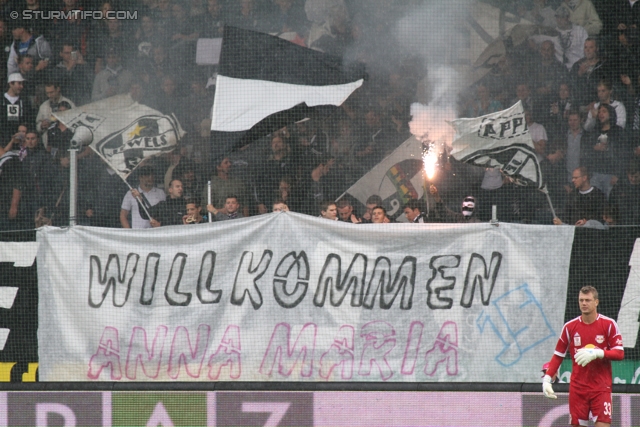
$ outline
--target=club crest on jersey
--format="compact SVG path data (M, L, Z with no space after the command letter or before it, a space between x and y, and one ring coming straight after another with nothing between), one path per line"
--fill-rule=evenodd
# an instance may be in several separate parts
M581 337L577 334L573 336L574 342L574 346L576 347L580 347L581 345Z
M595 339L598 344L602 344L604 341L604 336L602 335L597 335Z

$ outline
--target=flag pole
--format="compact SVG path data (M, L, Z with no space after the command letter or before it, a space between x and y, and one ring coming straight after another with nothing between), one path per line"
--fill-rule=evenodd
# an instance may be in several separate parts
M538 190L542 192L545 194L545 195L550 208L553 216L555 218L557 217L556 213L549 195L548 190L546 185L541 189Z
M136 198L136 200L140 203L138 203L143 209L147 216L148 216L149 220L153 219L146 207L143 201L141 196ZM133 189L126 179L122 177L118 174L129 189L131 191L133 191Z
M211 180L209 180L207 184L208 190L208 205L211 205L212 203L212 191ZM208 222L211 223L212 223L212 213L210 212L208 212Z

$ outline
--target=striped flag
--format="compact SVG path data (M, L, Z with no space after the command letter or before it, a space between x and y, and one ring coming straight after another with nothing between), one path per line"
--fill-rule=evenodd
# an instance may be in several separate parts
M211 131L224 133L222 140L235 141L236 147L240 141L248 143L284 126L310 116L315 110L324 106L340 106L363 82L365 77L364 66L360 64L346 65L341 58L306 48L271 35L227 26L224 31L212 116Z

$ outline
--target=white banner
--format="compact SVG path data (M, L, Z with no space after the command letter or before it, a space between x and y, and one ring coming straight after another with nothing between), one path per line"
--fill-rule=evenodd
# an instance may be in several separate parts
M377 224L355 225L284 212L220 223L135 230L77 227L62 229L46 227L38 231L39 329L38 330L40 381L264 381L539 382L541 366L551 357L563 320L574 227L473 224Z

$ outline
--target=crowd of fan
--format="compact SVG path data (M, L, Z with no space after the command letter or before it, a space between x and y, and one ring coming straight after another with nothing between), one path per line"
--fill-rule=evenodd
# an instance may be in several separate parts
M491 220L493 204L499 220L529 223L564 223L599 227L603 224L640 224L640 76L638 34L640 3L621 0L593 4L588 0L565 0L553 5L541 0L517 2L515 12L540 27L525 45L509 47L492 71L459 96L459 116L474 117L501 110L520 100L527 110L526 118L556 215L542 192L517 185L497 170L486 170L461 164L442 155L437 175L423 200L411 200L388 215L382 197L372 196L363 207L348 197L332 202L409 136L409 106L416 101L428 102L427 59L408 52L393 39L394 22L421 1L389 2L344 1L344 9L332 15L331 22L311 22L305 0L83 1L10 0L2 4L0 19L1 62L0 78L8 82L0 114L0 229L27 229L45 224L68 225L69 143L73 134L51 114L119 94L129 94L133 99L165 113L174 113L188 134L173 153L146 161L129 178L133 191L88 147L78 153L78 224L142 228L233 219L282 209L351 222L474 222ZM321 51L366 63L370 79L331 116L303 121L230 153L212 156L210 148L210 115L215 87L209 79L212 69L195 65L196 39L221 37L224 24L270 33ZM13 19L12 11L51 10L137 11L137 20Z

